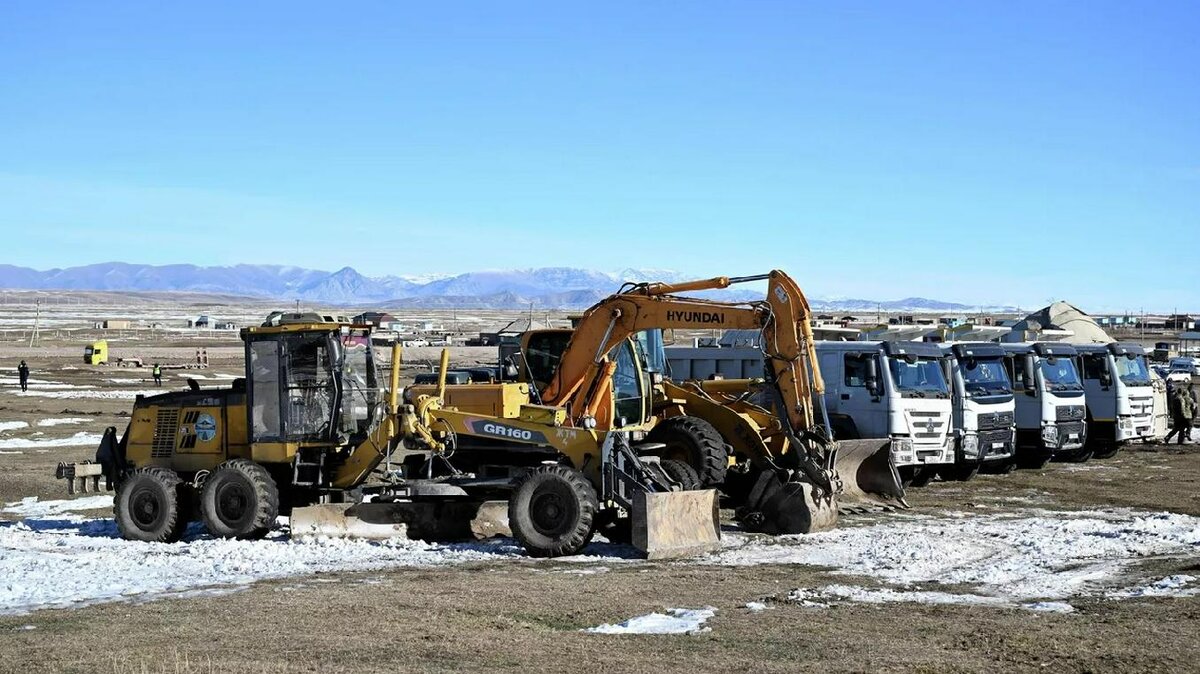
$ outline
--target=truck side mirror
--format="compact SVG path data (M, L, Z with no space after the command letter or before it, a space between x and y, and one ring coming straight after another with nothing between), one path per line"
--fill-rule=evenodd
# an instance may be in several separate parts
M869 394L874 397L881 397L881 391L877 362L873 356L868 356L865 361L866 373L864 382Z
M1023 360L1024 366L1022 376L1022 385L1027 395L1035 395L1035 384L1033 375L1035 364L1033 354L1024 354Z

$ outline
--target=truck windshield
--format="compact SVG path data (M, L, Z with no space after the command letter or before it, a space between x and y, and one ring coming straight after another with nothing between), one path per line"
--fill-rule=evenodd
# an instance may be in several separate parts
M1049 390L1054 391L1068 391L1083 390L1072 359L1065 357L1051 357L1040 360L1040 368Z
M1117 375L1122 383L1131 386L1151 386L1151 382L1145 356L1138 355L1132 358L1121 356L1115 357Z
M947 386L940 363L937 359L929 358L918 358L911 361L898 358L889 358L889 366L895 386L903 394L908 394L918 397L944 397L949 396Z
M984 360L970 358L960 361L967 396L971 397L1011 393L1011 384L1002 362L1000 358Z

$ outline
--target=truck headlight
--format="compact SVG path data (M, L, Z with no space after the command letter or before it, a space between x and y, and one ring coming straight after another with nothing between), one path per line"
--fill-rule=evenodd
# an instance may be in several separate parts
M965 434L961 440L961 447L964 458L975 459L979 458L979 437L975 434Z
M1047 425L1042 427L1041 432L1041 437L1044 444L1053 447L1058 445L1059 439L1059 431L1057 425Z
M897 462L912 462L914 458L912 439L902 438L894 438L891 442L891 451L894 458Z

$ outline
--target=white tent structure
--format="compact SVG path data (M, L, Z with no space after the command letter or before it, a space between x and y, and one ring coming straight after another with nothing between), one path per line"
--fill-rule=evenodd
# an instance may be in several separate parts
M1085 312L1066 302L1058 301L1032 314L1013 326L1013 334L1020 335L1032 334L1034 339L1057 340L1080 344L1094 343L1107 344L1115 341Z

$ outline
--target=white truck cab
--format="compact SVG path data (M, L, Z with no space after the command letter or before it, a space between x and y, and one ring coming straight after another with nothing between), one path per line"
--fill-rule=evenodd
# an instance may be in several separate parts
M1016 449L1018 467L1041 468L1053 457L1068 460L1086 460L1086 406L1085 391L1074 361L1078 353L1071 344L1039 342L1035 343L1005 343L1001 345L1006 354L1006 364L1015 393Z
M819 365L826 386L825 401L835 438L892 438L892 457L904 481L914 486L924 485L942 467L954 463L955 449L951 441L951 395L944 373L941 348L937 344L902 341L865 342L817 341L816 348Z
M1106 458L1116 454L1120 447L1132 440L1153 438L1154 432L1154 389L1144 348L1138 344L1112 343L1105 344L1074 345L1078 352L1086 398L1088 434L1087 440L1094 457Z
M1015 465L1015 404L1012 386L1005 363L1005 351L999 344L991 342L966 342L962 343L943 343L941 347L948 364L953 416L953 442L955 449L954 467L942 469L943 478L967 480L980 470L987 472L1009 472Z

